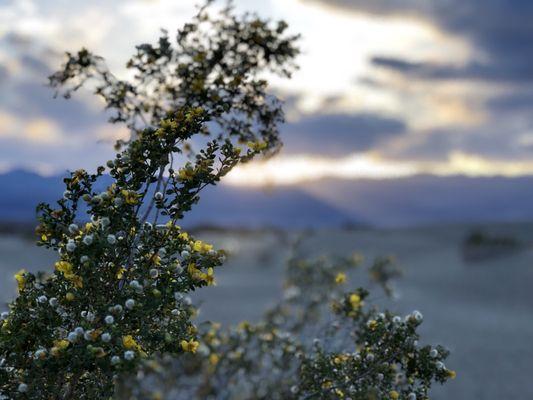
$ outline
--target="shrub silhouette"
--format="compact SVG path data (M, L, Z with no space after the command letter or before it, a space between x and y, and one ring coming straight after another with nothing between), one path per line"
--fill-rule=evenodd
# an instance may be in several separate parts
M160 354L206 358L214 366L222 355L204 349L213 343L190 321L195 311L186 293L214 283L214 270L223 263L224 253L192 237L176 224L198 200L202 188L215 184L234 167L259 155L272 156L280 147L278 124L284 120L280 101L267 93L267 82L260 77L266 70L289 78L295 66L297 36L287 34L285 22L273 23L251 14L237 17L229 6L212 15L209 1L188 25L179 30L174 42L165 31L156 45L141 44L127 65L134 75L131 81L121 80L109 72L101 58L84 49L69 55L62 69L50 77L50 84L66 97L88 83L112 114L110 122L125 124L131 131L131 139L117 142L117 156L92 173L77 169L64 179L66 188L63 198L53 205L39 204L38 244L59 252L53 273L35 275L22 271L16 275L19 294L2 317L0 332L0 395L9 398L52 399L101 399L113 397L117 378L129 376ZM316 345L309 355L302 353L293 375L294 384L279 395L303 398L349 396L353 398L392 398L425 396L433 378L443 382L451 373L441 365L446 351L417 347L415 330L422 317L416 313L401 321L389 314L361 311L366 292L361 290L340 296L333 306L334 312L356 323L360 352L334 354ZM278 335L282 326L268 324L258 328L244 328L244 337L230 337L240 349L251 335ZM407 380L396 379L401 371ZM315 281L307 290L317 290Z

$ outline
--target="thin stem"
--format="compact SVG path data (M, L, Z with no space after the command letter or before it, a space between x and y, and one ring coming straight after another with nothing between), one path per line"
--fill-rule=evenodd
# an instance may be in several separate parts
M147 220L153 208L155 201L155 199L152 195L152 197L149 204L147 209L140 221L140 225L144 224ZM164 171L165 169L165 165L162 165L160 168L157 180L157 184L154 192L158 192L160 188L163 178Z

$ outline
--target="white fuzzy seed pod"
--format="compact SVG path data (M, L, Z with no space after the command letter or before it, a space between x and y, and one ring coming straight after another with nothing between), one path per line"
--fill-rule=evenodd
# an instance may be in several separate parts
M66 250L69 252L74 252L76 248L76 245L74 241L69 241L66 246Z
M135 301L132 299L128 299L125 303L125 307L130 310L134 308L135 304Z
M78 225L73 223L69 225L68 230L71 234L74 234L78 232L79 230L79 229Z
M88 246L92 244L93 242L93 237L92 235L88 235L83 238L83 243Z

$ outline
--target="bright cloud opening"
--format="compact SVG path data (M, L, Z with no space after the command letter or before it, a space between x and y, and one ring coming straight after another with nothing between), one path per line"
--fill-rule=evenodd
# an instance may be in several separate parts
M497 161L479 156L460 152L452 152L447 160L431 162L386 160L369 153L361 154L355 154L342 158L321 158L308 155L275 158L265 161L252 163L236 168L226 177L225 182L238 186L265 186L290 185L327 178L350 179L389 179L405 177L421 174L431 174L443 176L462 175L474 177L497 176L514 177L533 174L533 161Z

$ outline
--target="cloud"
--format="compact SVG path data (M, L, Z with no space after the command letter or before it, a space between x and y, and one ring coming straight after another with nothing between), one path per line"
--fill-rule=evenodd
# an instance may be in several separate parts
M529 113L533 110L533 88L529 87L526 87L526 91L520 92L506 93L489 99L486 104L489 110L500 113L503 112L510 112L523 111Z
M282 130L282 138L285 144L284 153L309 153L325 155L344 155L359 151L365 151L376 146L384 140L405 133L406 127L403 121L394 118L368 113L357 113L353 114L324 114L304 116L299 120L284 126Z
M459 151L453 151L444 160L387 160L368 153L347 155L343 157L319 157L309 156L273 158L261 163L251 163L239 166L229 173L225 182L232 185L255 186L288 185L300 184L304 182L332 179L394 179L411 176L428 174L442 176L465 175L475 177L487 177L496 176L515 177L533 174L533 160L494 160L486 157Z
M503 123L494 123L467 128L450 127L418 132L411 132L403 136L401 140L380 148L381 156L392 161L443 162L447 160L451 163L451 155L456 154L467 154L473 159L483 159L487 166L493 160L494 165L491 171L500 163L522 163L531 159L533 152L533 123L515 126L508 126Z
M393 70L411 77L422 79L444 80L449 79L472 79L502 81L520 81L533 79L533 70L519 67L512 68L512 65L507 67L500 65L483 64L476 62L471 62L464 65L454 65L430 62L415 62L396 57L376 56L371 59L373 65Z
M8 71L6 67L0 64L0 85L5 81L6 81L9 76L9 75Z
M510 0L505 2L498 0L451 0L441 1L407 0L403 1L383 0L364 1L360 0L301 0L351 10L356 12L384 16L412 16L426 20L451 35L460 35L470 40L475 50L472 61L466 65L458 67L452 65L414 62L409 59L384 55L374 58L374 63L422 78L441 79L458 78L474 78L505 81L533 80L533 71L530 67L533 62L533 25L530 20L533 13L533 2L526 0Z
M61 62L60 53L31 35L23 35L10 31L0 38L0 84L3 94L0 98L0 156L2 169L17 168L30 168L46 174L65 170L81 163L86 167L91 169L105 161L113 152L110 140L124 133L118 126L109 125L102 106L95 96L80 92L74 98L67 100L60 97L54 99L54 91L47 86L47 77Z
M60 65L62 58L57 51L30 36L17 34L16 32L8 32L0 40L4 56L5 62L9 62L10 68L0 66L0 81L4 95L0 99L0 109L20 119L26 118L31 119L37 118L51 120L62 130L72 135L89 133L104 123L106 119L95 97L82 93L77 94L74 98L67 100L60 97L54 99L54 91L47 86L48 76ZM2 71L9 75L9 79L4 79L2 84Z

